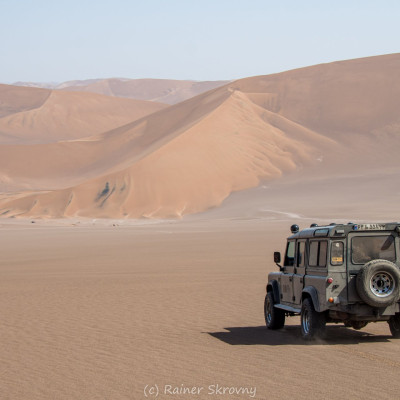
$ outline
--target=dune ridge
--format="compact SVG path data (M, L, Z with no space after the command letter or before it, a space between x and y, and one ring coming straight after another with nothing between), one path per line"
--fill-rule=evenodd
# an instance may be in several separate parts
M99 134L150 114L166 107L164 104L137 100L114 98L96 94L54 91L43 89L16 87L5 85L0 85L0 144L35 144L56 142L62 140L72 140Z
M129 123L102 134L78 140L36 145L6 145L0 146L0 187L3 192L8 191L59 189L78 184L88 179L123 169L179 134L203 118L229 96L229 91L222 91L199 96L196 100L188 100L185 104L167 107L153 114L152 118L143 118Z
M395 105L400 101L400 53L314 66L267 76L246 78L212 90L124 126L91 138L87 141L56 144L55 153L76 155L76 163L72 167L65 158L64 169L72 178L59 181L57 190L50 190L56 175L40 188L36 181L47 168L44 160L41 172L33 169L19 169L20 176L30 181L30 192L16 195L10 194L0 200L0 212L3 216L141 218L177 218L219 206L233 192L255 187L261 183L294 173L301 179L310 171L329 178L330 174L342 171L373 170L398 167L397 147L400 143L400 120ZM19 152L19 159L23 158L19 145L7 152ZM81 154L89 154L90 162L82 162ZM42 148L40 144L35 150L37 155L42 154ZM25 149L25 156L29 159L30 149ZM31 191L39 189L47 191L40 193Z
M168 142L160 145L127 168L83 183L75 187L43 194L36 194L14 201L14 215L25 215L24 208L30 216L64 217L69 216L91 216L121 218L150 218L179 217L217 206L232 192L257 186L261 179L276 179L286 172L295 170L298 166L313 163L319 154L318 147L335 146L334 141L304 128L284 118L267 111L255 104L243 93L236 91L227 91L221 104L194 124L189 124L183 132L170 138ZM306 139L312 144L301 143ZM291 137L282 130L290 131ZM140 124L133 129L142 128Z

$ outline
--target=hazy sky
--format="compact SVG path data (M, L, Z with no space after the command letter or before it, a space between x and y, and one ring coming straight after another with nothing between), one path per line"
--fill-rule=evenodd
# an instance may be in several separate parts
M99 0L0 0L0 55L0 82L9 83L16 81L60 81L80 79L113 77L186 79L205 80L232 79L272 73L303 66L344 59L400 52L400 0L297 1L293 0L203 0L199 1L187 0L115 0L111 1Z

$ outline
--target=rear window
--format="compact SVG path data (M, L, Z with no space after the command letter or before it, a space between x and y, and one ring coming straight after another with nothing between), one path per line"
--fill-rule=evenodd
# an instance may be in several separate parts
M353 237L352 242L352 260L353 264L364 264L372 260L377 259L383 259L394 262L396 257L395 254L394 237L390 235L386 235L384 236L365 236Z
M300 242L298 243L297 254L297 267L304 267L305 265L305 242Z
M334 265L341 265L343 264L344 254L344 246L343 242L337 241L333 241L331 247L331 264Z

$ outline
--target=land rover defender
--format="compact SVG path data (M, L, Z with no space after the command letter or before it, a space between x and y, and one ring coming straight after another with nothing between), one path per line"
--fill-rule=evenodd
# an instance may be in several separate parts
M274 252L274 260L280 271L269 273L264 306L265 323L269 329L281 329L284 325L286 316L301 315L301 331L304 339L309 340L324 336L326 323L342 323L357 330L363 328L370 322L386 321L394 338L400 338L400 223L369 223L359 224L350 223L346 224L332 224L328 226L320 226L313 224L308 228L300 231L298 225L291 225L292 236L288 237L282 267L280 252Z

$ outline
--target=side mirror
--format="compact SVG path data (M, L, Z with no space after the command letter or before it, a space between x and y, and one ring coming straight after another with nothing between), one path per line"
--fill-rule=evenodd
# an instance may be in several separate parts
M274 261L277 265L278 264L281 262L281 253L279 252L274 252Z

